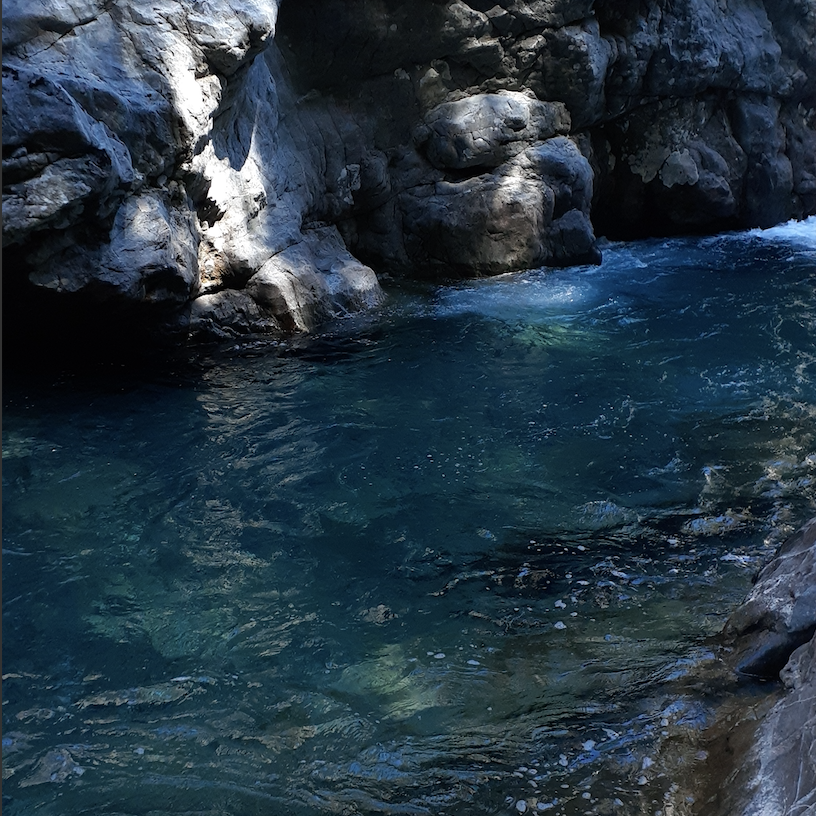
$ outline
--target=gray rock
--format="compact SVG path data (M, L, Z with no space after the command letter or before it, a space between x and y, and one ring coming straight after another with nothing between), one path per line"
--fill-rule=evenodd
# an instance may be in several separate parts
M765 718L757 732L755 746L746 763L748 768L753 768L753 780L745 786L749 804L742 812L743 816L762 816L769 813L791 816L813 812L816 808L816 707L814 692L816 688L816 639L812 639L794 652L782 673L787 693Z
M524 29L549 28L556 28L565 26L590 16L592 11L593 2L589 0L515 0L507 5L511 15L521 21Z
M710 768L722 771L696 787L692 813L704 816L792 816L814 812L816 802L816 617L816 518L783 545L776 557L762 570L748 599L730 618L723 635L731 650L724 659L742 675L782 680L784 688L772 687L765 699L753 697L730 700L709 731L708 748Z
M339 268L349 264L348 250L370 267L403 274L484 275L540 264L583 263L597 258L595 232L613 237L760 226L816 212L816 48L816 14L801 0L708 0L597 2L589 0L416 0L299 0L279 5L278 0L136 0L126 4L8 0L3 9L4 239L15 290L34 303L41 288L93 302L109 297L149 311L159 303L183 325L191 299L242 289L261 271L269 278L258 318L241 297L222 295L208 325L247 323L299 331L325 316L380 300L345 284L333 292L325 260L315 261L314 231L333 224L325 248Z
M732 121L735 136L746 155L748 165L744 180L745 212L750 222L762 227L767 227L786 219L790 214L793 189L793 167L786 153L786 141L785 130L780 120L780 104L775 98L744 96L737 99L733 108Z
M555 137L528 149L517 158L515 164L532 178L541 178L553 191L555 196L554 216L558 217L569 210L576 209L589 216L593 195L593 173L590 164L573 141L565 137Z
M335 228L323 228L306 232L302 241L270 258L247 283L246 293L287 332L302 332L313 328L319 321L378 305L384 300L374 271L358 261L345 249L340 236Z
M713 0L679 0L662 14L658 36L660 41L649 69L647 91L656 96L690 96L714 87L758 93L783 93L788 81L780 63L782 52L762 3L750 3L728 6Z
M463 169L473 167L495 168L531 144L558 134L568 133L570 129L569 116L563 104L541 102L519 93L506 92L498 94L480 94L437 106L424 118L429 131L426 147L427 156L432 164L441 169Z
M816 127L810 127L798 117L790 115L784 108L780 113L780 118L786 134L786 152L790 159L793 173L793 216L799 218L816 211Z
M242 285L274 257L305 240L300 228L307 213L318 214L333 168L322 166L321 157L339 155L324 146L325 131L312 132L297 106L272 41L277 14L277 0L248 0L226 6L213 2L191 4L169 0L156 4L133 3L121 8L94 2L57 6L9 2L4 10L4 245L13 246L33 286L61 293L181 307L198 293ZM353 268L346 249L332 237L321 252L334 254L335 274L322 273L320 290L330 300L313 314L366 306L378 300L370 270L360 264ZM222 295L205 320L234 328L241 314L255 330L264 325L279 330L271 316L257 315L237 298ZM360 167L347 162L345 181L335 184L338 216L348 209L345 201L358 186ZM293 327L306 325L296 309Z
M614 51L613 46L601 34L597 20L590 18L580 23L542 32L527 41L522 41L525 48L535 54L535 59L526 77L529 87L542 99L561 101L568 107L574 127L583 127L598 122L605 115L605 79ZM532 57L527 54L522 60L527 61Z
M134 182L134 173L128 148L101 123L91 118L62 86L35 72L22 68L3 70L3 246L22 244L44 230L63 230L88 219L103 220L109 218Z
M622 117L607 129L616 166L614 187L601 192L609 196L607 219L612 231L647 225L653 229L659 223L670 231L697 229L706 224L724 227L735 224L740 215L745 175L748 169L748 159L733 132L730 120L715 98L691 99L665 101L644 107ZM611 209L613 199L620 203L617 212Z
M486 174L459 182L439 182L427 191L415 190L400 197L406 248L411 262L419 268L435 270L440 276L497 274L515 269L529 268L544 263L547 257L546 232L553 216L554 193L539 180L527 177L514 167L500 174Z
M592 173L590 165L572 141L564 137L556 137L529 147L491 172L458 181L440 181L412 189L399 197L407 256L415 267L437 270L442 275L488 275L547 264L597 262L599 255L595 249L595 238L588 216L592 195ZM552 220L571 213L570 217L555 224Z
M596 241L592 225L587 215L579 209L571 209L559 218L553 221L550 228L549 241L550 251L548 261L551 265L597 264L601 263L601 254L596 245Z
M59 245L49 242L30 256L39 261L29 278L35 285L59 293L81 293L86 290L96 299L112 298L123 301L183 306L194 295L198 282L197 265L198 234L192 212L169 207L160 195L153 191L127 198L117 211L109 237L109 243L92 251L86 246L64 245L56 258L53 254Z
M811 639L816 631L816 518L785 543L775 558L760 572L755 586L744 603L731 616L724 631L725 640L735 649L730 661L740 673L756 677L776 678L794 650Z
M264 311L246 292L228 289L218 292L202 295L192 301L188 318L188 329L192 337L207 339L224 339L233 338L252 333L283 336L284 332L277 320L269 313Z

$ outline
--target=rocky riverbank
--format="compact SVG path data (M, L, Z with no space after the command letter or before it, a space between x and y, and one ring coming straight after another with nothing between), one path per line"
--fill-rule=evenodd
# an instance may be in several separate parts
M206 336L229 337L251 332L282 334L308 330L322 319L382 302L377 274L488 275L532 266L592 263L599 257L594 236L626 237L768 225L816 212L816 6L802 0L768 3L751 0L616 3L587 0L424 0L409 6L389 0L203 3L174 0L120 4L99 0L57 5L14 0L3 5L3 232L7 298L16 327L47 331L53 314L92 327L114 313L116 326L159 324Z
M753 591L729 619L723 634L725 664L745 683L767 682L765 694L757 687L752 695L734 697L722 706L720 717L704 735L701 747L706 751L705 773L685 786L693 792L691 810L678 803L679 811L701 816L792 816L816 811L816 579L816 518L783 545L776 556L759 574Z

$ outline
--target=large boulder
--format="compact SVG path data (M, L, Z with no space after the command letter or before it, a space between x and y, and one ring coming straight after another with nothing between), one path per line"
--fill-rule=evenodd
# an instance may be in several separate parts
M439 181L431 185L415 187L399 198L407 254L416 268L437 269L442 275L465 274L488 275L549 264L598 262L599 258L589 217L592 194L592 169L574 142L565 137L558 136L528 147L495 169L460 181ZM485 155L492 155L485 147Z
M248 333L296 333L309 331L322 321L376 306L382 302L383 294L373 270L358 261L347 251L337 230L331 226L304 232L300 241L268 259L250 279L243 290L226 289L202 295L193 301L190 316L190 330L193 334L215 337L230 337Z
M435 270L440 276L497 274L515 269L532 267L543 263L547 256L545 238L552 219L554 195L544 183L517 171L513 165L500 174L487 174L456 182L440 181L427 190L420 188L403 195L400 200L406 248L413 264L421 268Z
M374 306L382 302L383 296L374 271L354 258L346 249L336 228L329 227L306 232L302 241L270 258L247 283L246 292L264 309L271 313L287 331L307 331L324 319L339 316Z

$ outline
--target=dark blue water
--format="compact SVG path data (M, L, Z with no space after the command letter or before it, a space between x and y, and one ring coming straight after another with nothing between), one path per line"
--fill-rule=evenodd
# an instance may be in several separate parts
M694 736L710 717L718 693L702 679L715 662L710 639L750 586L751 575L784 536L816 511L816 222L761 233L607 246L602 267L537 271L443 288L394 288L386 308L288 344L247 342L145 370L45 373L8 383L3 399L3 797L7 814L367 814L658 813L676 795L679 770L695 767Z

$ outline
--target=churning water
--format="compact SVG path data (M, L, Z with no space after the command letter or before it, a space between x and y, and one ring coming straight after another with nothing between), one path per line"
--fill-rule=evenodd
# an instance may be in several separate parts
M451 286L395 289L382 312L343 321L314 337L284 345L260 341L207 352L194 361L96 379L69 373L7 384L3 423L4 810L8 814L517 814L657 814L676 793L676 774L705 760L693 752L693 736L709 720L716 695L704 680L714 635L776 543L816 510L816 220L763 232L607 246L602 267L537 271Z

